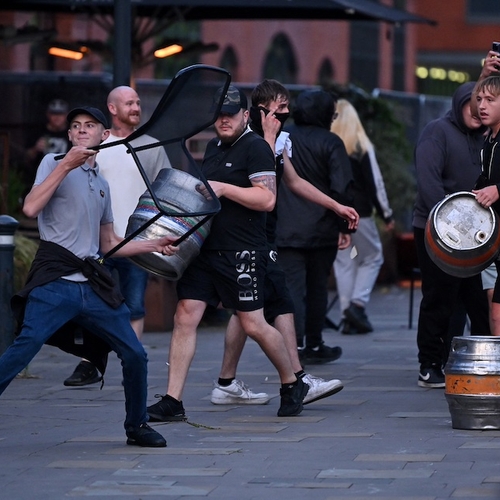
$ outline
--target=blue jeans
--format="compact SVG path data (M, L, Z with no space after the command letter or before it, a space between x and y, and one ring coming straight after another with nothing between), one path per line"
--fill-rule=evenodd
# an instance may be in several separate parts
M116 271L118 275L118 281L121 292L130 311L131 319L136 320L145 317L145 305L144 301L146 288L148 280L148 272L138 266L126 258L110 258L105 260L105 265L111 272Z
M122 364L126 414L125 429L137 427L148 420L146 411L147 395L147 355L130 325L130 313L125 303L115 310L109 306L95 293L87 282L77 283L62 279L58 279L43 286L34 288L28 296L23 325L19 336L0 358L0 395L9 384L29 363L55 331L71 320L86 328L108 343L112 350L116 352Z

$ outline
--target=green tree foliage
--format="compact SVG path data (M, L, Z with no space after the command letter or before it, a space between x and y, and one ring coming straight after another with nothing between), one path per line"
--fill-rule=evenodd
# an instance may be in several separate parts
M15 243L14 256L14 291L17 291L21 289L26 281L28 273L38 247L38 241L27 237L20 234L16 234L14 239Z

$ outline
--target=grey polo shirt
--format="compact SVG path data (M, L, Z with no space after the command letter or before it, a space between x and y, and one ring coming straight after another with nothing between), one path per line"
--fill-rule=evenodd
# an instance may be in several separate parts
M85 164L70 172L60 184L47 204L38 215L38 226L41 239L59 244L81 258L92 257L98 257L100 234L100 225L113 222L113 218L109 188L107 181L99 175L99 170L97 163L94 169ZM48 154L43 159L37 171L34 185L39 185L55 168L58 162L54 158L54 154Z

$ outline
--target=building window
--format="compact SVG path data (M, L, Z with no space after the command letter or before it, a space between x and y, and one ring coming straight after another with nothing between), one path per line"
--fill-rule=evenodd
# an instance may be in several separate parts
M367 21L351 22L350 35L350 45L351 49L350 60L350 77L349 79L352 83L370 91L374 88L378 87L379 63L379 23Z
M405 61L406 63L405 50L406 46L405 41L406 40L405 33L405 26L394 26L393 37L393 71L392 86L393 90L404 91L405 90Z
M334 78L335 74L333 65L329 59L325 58L322 62L318 74L318 85L326 88L331 86L334 82Z
M232 81L238 81L238 60L234 49L230 46L225 49L220 59L220 67L228 71L231 75Z
M263 70L263 78L275 79L285 84L292 84L296 83L297 75L297 66L294 52L288 37L284 34L279 34L274 37L265 59Z
M467 21L471 23L492 24L497 24L500 20L500 12L498 0L466 0L466 15Z

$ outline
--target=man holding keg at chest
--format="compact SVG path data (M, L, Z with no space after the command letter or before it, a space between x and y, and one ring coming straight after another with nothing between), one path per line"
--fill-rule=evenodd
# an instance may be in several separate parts
M425 246L425 225L430 212L434 206L448 195L461 191L472 191L481 173L481 162L480 155L485 129L480 120L472 114L470 105L474 82L461 85L455 92L452 99L452 108L445 116L427 124L418 141L415 151L415 162L417 182L417 194L413 216L414 235L422 281L422 296L418 320L417 340L419 367L418 386L426 388L445 388L445 380L443 369L447 359L452 337L462 334L464 321L452 321L457 313L457 304L462 304L471 322L471 334L489 335L488 302L483 288L480 274L467 278L451 276L439 268L431 259Z
M482 176L483 184L481 188L473 191L476 195L476 200L486 208L492 207L500 215L500 197L499 193L500 183L500 154L498 150L500 137L500 76L488 76L477 83L473 96L482 125L488 126L489 131L484 141L481 153L482 167ZM500 283L497 276L491 304L491 312L492 334L500 337ZM497 275L500 268L500 262L496 259Z
M202 171L221 203L221 211L213 217L210 234L205 241L198 257L189 265L177 285L178 303L176 310L169 354L169 374L166 394L156 403L147 408L151 421L165 421L182 420L186 418L182 400L182 395L189 368L195 352L197 328L207 305L217 306L221 302L224 307L235 311L246 334L257 342L278 371L281 382L281 403L277 416L295 416L302 411L304 398L308 391L308 385L295 375L282 335L264 319L264 284L267 262L266 213L274 209L276 198L276 178L274 153L267 142L248 127L249 114L246 95L234 86L230 86L224 99L220 113L214 125L217 136L207 146L202 165Z

